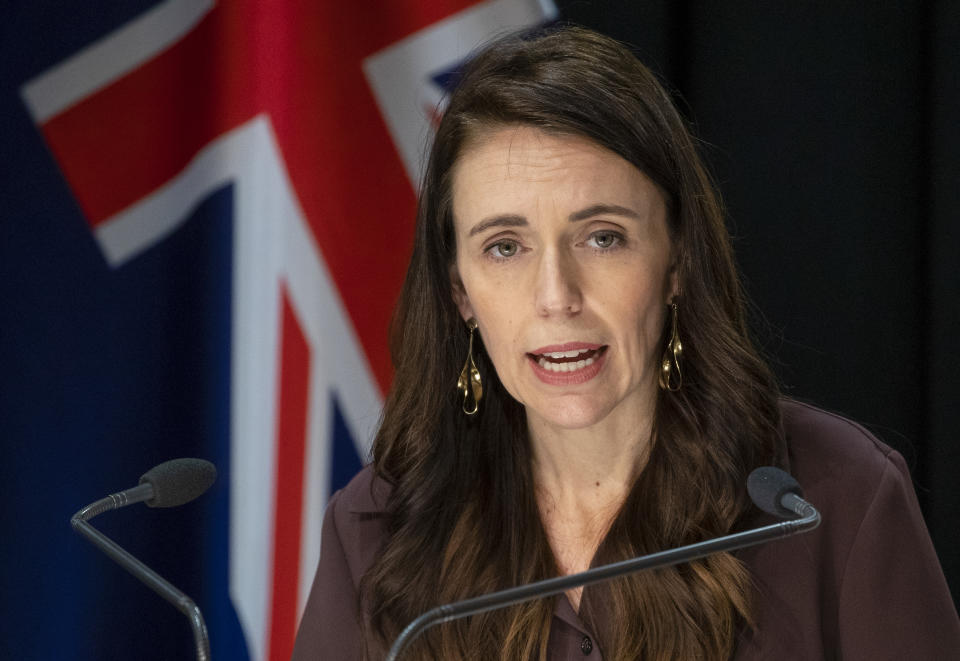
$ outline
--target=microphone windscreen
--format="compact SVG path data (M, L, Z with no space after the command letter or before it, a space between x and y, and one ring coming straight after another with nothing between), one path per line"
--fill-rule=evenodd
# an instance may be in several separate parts
M215 466L208 461L195 458L179 458L162 463L151 469L140 478L139 484L148 483L153 487L153 497L145 502L149 507L175 507L189 502L203 494L215 481L217 473Z
M796 480L786 472L776 467L768 466L758 468L752 471L748 478L747 485L748 493L756 506L767 513L783 518L793 518L795 514L781 505L782 498L790 492L802 497L802 489Z

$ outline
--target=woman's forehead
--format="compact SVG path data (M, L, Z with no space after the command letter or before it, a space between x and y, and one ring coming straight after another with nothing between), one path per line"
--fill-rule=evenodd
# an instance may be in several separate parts
M549 203L567 206L612 205L636 207L639 213L651 204L650 198L661 196L650 180L634 166L620 156L591 140L575 135L548 133L530 126L506 126L486 133L483 137L473 141L463 152L453 172L452 190L455 216L473 215L493 207L507 205L526 206Z

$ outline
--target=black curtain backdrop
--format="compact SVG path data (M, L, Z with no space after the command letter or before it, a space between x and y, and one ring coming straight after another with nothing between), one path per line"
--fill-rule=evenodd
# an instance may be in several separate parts
M755 331L781 379L786 394L856 419L905 456L956 604L960 595L960 559L954 533L960 521L960 489L954 474L960 467L960 357L956 332L960 325L960 96L960 2L853 3L849 2L599 2L558 0L561 19L596 29L627 43L668 85L702 141L728 208L731 233L749 294L756 306Z

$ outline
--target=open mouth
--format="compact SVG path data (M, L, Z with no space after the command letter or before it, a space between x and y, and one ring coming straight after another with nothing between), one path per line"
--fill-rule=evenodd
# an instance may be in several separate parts
M535 362L542 368L549 371L560 373L576 372L592 365L607 349L606 345L593 349L576 349L568 351L549 352L541 354L527 353L528 357Z

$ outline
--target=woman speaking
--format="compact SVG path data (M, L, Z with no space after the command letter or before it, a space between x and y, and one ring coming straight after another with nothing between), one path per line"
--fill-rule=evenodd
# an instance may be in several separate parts
M742 295L721 206L684 122L653 75L620 44L584 29L561 29L530 39L509 36L486 47L467 67L437 129L421 189L413 255L398 304L391 339L396 373L373 449L373 462L331 499L324 521L320 562L298 636L293 659L380 659L409 621L441 604L719 536L769 520L751 504L744 485L752 468L773 464L792 472L824 515L821 527L808 535L602 583L433 627L411 644L403 659L670 659L948 659L960 651L960 626L901 457L853 422L780 397L775 380L748 338Z

